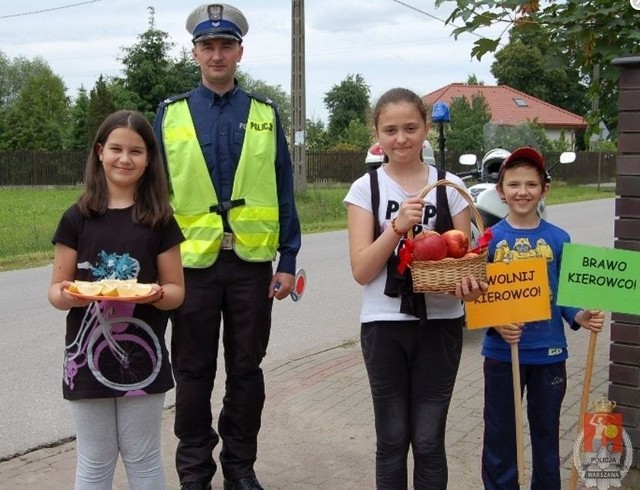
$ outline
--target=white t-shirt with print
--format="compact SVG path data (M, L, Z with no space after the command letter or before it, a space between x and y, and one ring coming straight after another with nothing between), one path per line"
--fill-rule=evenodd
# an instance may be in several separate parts
M364 286L360 319L361 323L376 321L403 321L416 320L415 316L400 313L400 298L392 298L384 294L387 272L386 263L375 279ZM380 200L377 219L383 232L391 221L397 214L401 202L419 194L406 192L400 185L389 177L383 166L377 169L380 194ZM462 302L450 294L425 293L428 319L458 318L464 314ZM367 173L355 181L343 201L347 205L355 205L372 213L370 177ZM423 219L424 229L434 229L436 219L436 191L435 187L425 197L425 205ZM454 217L468 207L467 201L460 195L459 191L451 187L446 187L448 201L451 216ZM463 180L448 171L445 178L460 187L465 188ZM437 182L437 169L429 165L429 183Z

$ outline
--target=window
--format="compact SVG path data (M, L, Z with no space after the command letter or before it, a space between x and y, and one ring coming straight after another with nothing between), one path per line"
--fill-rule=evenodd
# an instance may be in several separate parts
M523 99L518 97L514 98L513 99L513 100L518 107L528 107L528 106L527 102Z

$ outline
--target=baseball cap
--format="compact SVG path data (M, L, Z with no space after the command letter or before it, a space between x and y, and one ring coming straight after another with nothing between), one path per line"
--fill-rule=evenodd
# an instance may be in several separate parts
M227 4L206 4L200 6L193 10L187 19L186 24L186 28L193 36L192 43L215 38L223 38L236 40L242 42L243 37L248 31L248 23L244 15L239 9Z
M515 149L502 163L500 169L500 173L506 168L519 161L528 161L532 163L542 171L545 172L545 164L542 155L534 148L529 146L526 146Z

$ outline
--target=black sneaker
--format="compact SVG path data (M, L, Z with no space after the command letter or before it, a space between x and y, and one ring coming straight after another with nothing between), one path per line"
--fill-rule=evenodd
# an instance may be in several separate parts
M260 484L255 476L251 476L233 480L224 479L224 490L265 490Z
M195 482L188 482L182 483L180 489L183 490L212 490L212 487L210 482L201 482L197 481Z

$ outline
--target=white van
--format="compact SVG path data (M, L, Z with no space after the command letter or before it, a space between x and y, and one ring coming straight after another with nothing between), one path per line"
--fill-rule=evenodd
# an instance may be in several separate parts
M366 165L371 168L376 168L382 164L385 156L383 151L379 144L376 141L369 149L365 161ZM429 141L425 140L423 144L422 155L423 161L428 164L435 166L436 163L433 149Z

